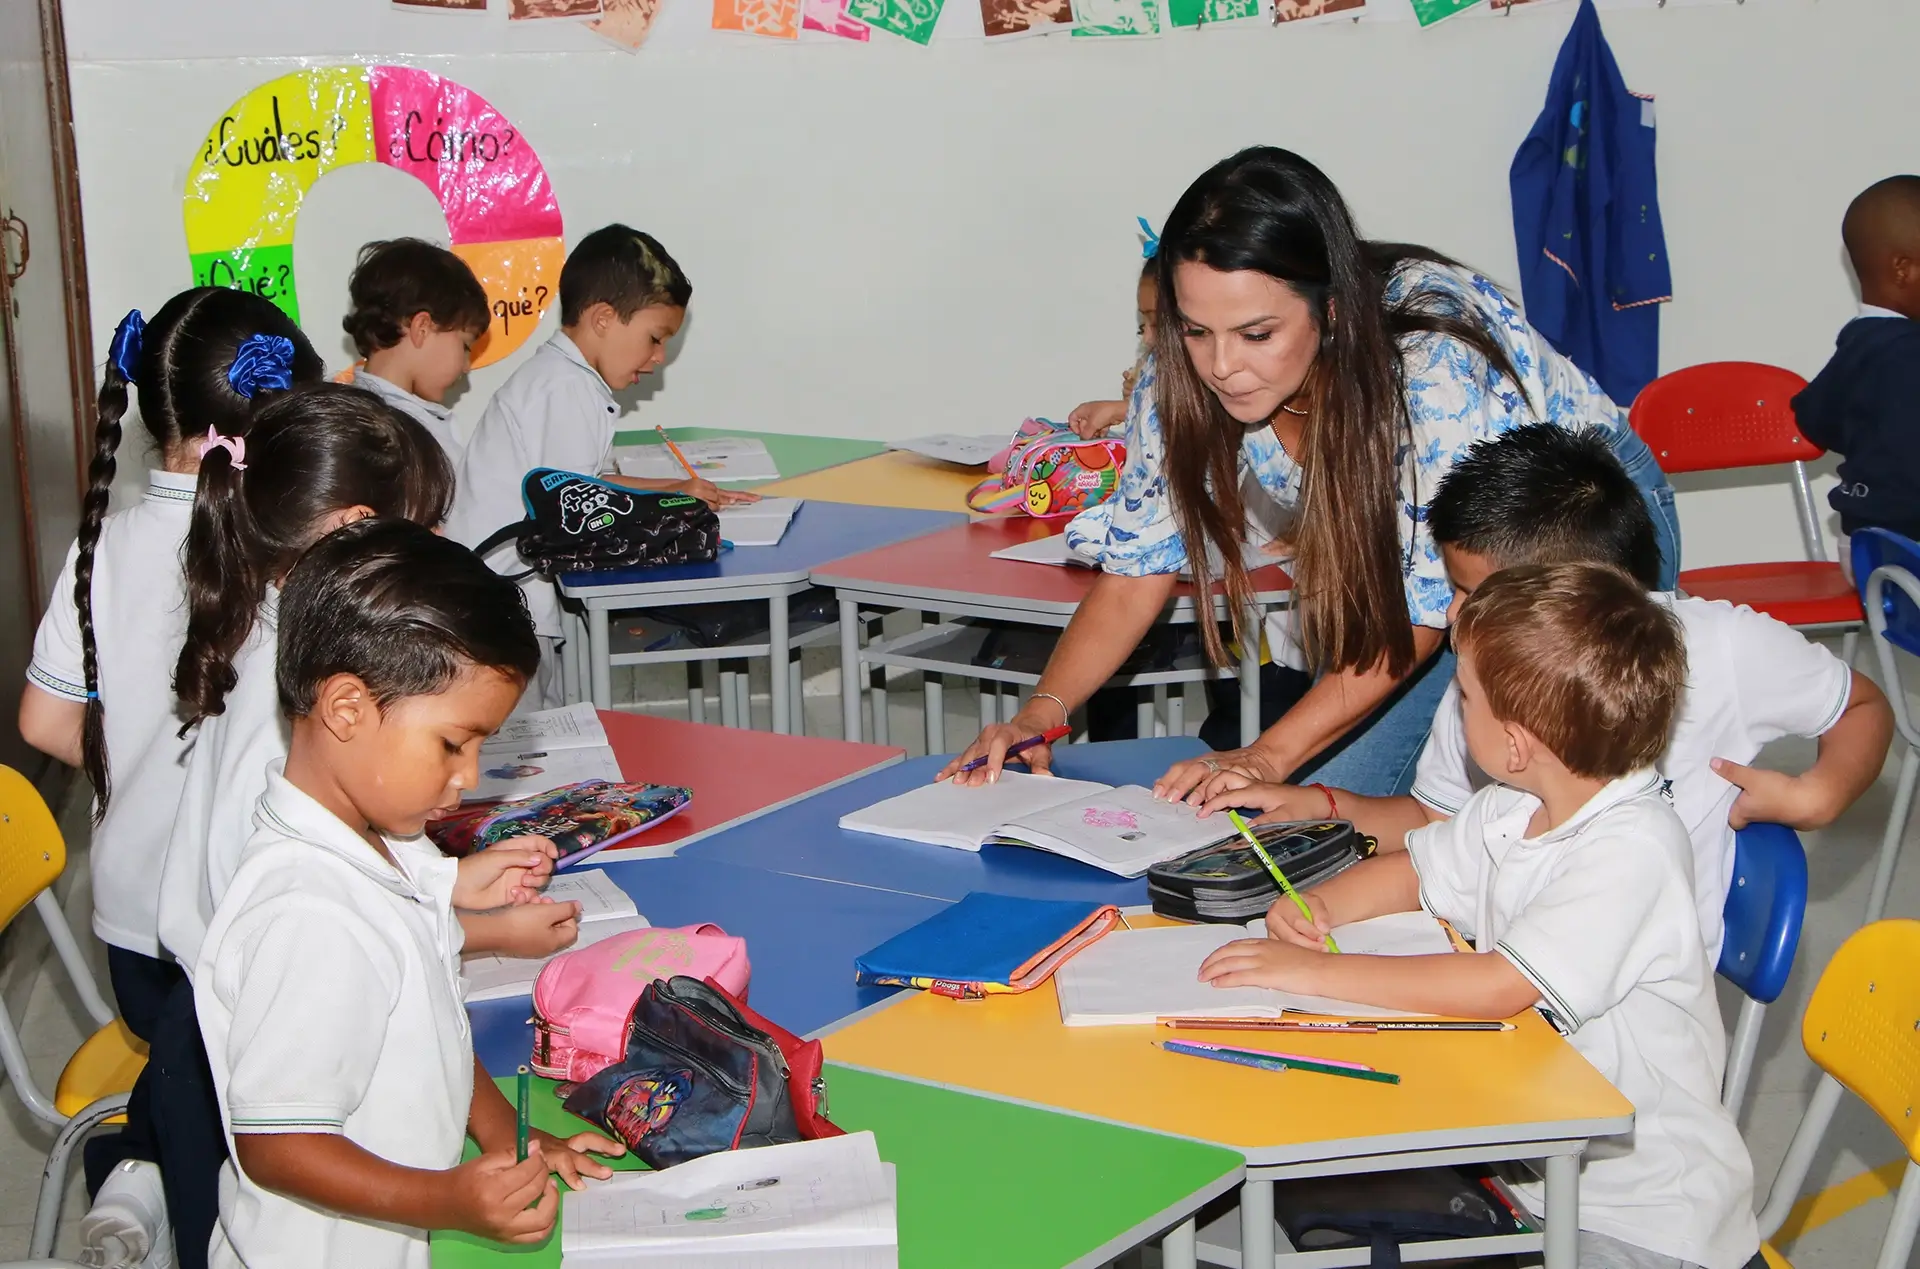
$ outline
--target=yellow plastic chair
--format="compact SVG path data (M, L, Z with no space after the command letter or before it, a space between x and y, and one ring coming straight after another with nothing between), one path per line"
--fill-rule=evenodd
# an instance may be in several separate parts
M146 1061L146 1045L131 1034L104 1001L87 968L77 942L49 888L66 867L66 848L52 813L29 781L16 770L0 765L0 931L5 929L30 905L35 908L87 1012L100 1027L68 1060L51 1099L40 1090L29 1069L14 1020L0 1003L0 1058L12 1087L30 1114L59 1130L45 1167L29 1244L29 1258L38 1259L51 1255L71 1156L86 1136L103 1124L122 1120L129 1090Z
M1889 1127L1907 1151L1908 1160L1878 1261L1878 1269L1905 1269L1920 1223L1920 920L1883 920L1861 928L1842 945L1822 974L1806 1009L1802 1035L1805 1051L1824 1072L1786 1154L1758 1222L1763 1240L1773 1238L1796 1201L1844 1088L1862 1099ZM1762 1248L1774 1269L1791 1269L1785 1258L1769 1245Z

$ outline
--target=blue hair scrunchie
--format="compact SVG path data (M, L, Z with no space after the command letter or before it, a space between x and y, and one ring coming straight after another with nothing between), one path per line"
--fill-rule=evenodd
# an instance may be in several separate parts
M1136 217L1137 222L1144 236L1142 250L1143 259L1151 260L1157 256L1160 244L1160 238L1145 217Z
M231 387L242 396L250 399L262 390L285 390L292 385L291 373L295 347L288 337L254 333L240 344L227 376Z
M125 315L116 328L109 348L109 360L127 382L137 381L137 370L142 356L145 324L143 316L138 309L132 309Z

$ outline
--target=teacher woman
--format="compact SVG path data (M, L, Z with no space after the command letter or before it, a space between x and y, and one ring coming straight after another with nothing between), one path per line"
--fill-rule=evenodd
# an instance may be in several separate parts
M1246 519L1239 481L1249 472L1275 501L1295 511L1292 572L1298 627L1316 682L1249 747L1175 765L1155 787L1163 796L1206 798L1214 775L1225 768L1262 780L1285 781L1313 765L1314 778L1367 795L1405 792L1453 664L1442 648L1453 593L1425 519L1426 501L1470 443L1534 421L1601 431L1648 499L1662 543L1664 586L1672 586L1680 552L1671 490L1650 453L1597 383L1552 348L1491 282L1424 248L1362 240L1338 190L1317 167L1289 151L1259 146L1220 162L1191 185L1168 216L1158 251L1158 358L1145 364L1128 408L1128 458L1115 499L1078 517L1067 531L1076 548L1101 560L1103 570L1064 632L1032 697L1011 722L988 726L943 775L982 755L987 765L957 778L974 784L997 777L1007 746L1058 725L1114 673L1169 602L1179 571L1189 567L1202 594L1214 583L1213 548L1240 640L1260 637L1248 624L1252 590L1241 558ZM1200 622L1204 646L1215 665L1228 660L1215 622ZM1024 754L1035 771L1051 765L1044 747Z

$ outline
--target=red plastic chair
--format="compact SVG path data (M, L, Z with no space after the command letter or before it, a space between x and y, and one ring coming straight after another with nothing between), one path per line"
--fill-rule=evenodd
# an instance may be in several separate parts
M1824 453L1799 431L1789 402L1807 383L1793 371L1758 363L1717 361L1666 374L1647 386L1634 401L1629 420L1667 474L1792 464L1794 495L1807 559L1722 566L1680 572L1679 589L1695 597L1746 605L1794 627L1853 627L1848 636L1848 653L1865 616L1858 595L1837 564L1828 558L1805 464Z

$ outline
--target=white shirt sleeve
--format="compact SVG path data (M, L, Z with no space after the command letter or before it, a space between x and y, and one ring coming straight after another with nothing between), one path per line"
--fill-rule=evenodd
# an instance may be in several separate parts
M35 637L32 655L27 671L28 681L48 694L82 704L87 700L82 642L77 608L73 597L74 575L78 546L71 545Z
M1419 880L1421 905L1434 916L1452 923L1465 937L1476 937L1479 873L1485 865L1485 847L1475 838L1477 828L1458 815L1409 832L1406 837L1407 847Z
M1656 962L1679 942L1661 927L1694 923L1692 893L1685 893L1683 908L1650 900L1674 882L1674 871L1660 856L1668 847L1650 835L1638 833L1596 834L1562 859L1555 874L1498 937L1495 946L1541 993L1543 1002L1572 1030L1620 1004L1639 983L1671 975Z
M1745 728L1756 745L1786 736L1816 737L1828 731L1844 712L1851 697L1852 673L1848 666L1827 649L1773 618L1745 608L1736 608L1726 629L1725 647L1737 689L1737 704Z
M1474 775L1476 769L1466 748L1457 683L1450 682L1436 711L1427 740L1419 757L1412 795L1433 812L1448 816L1457 814L1484 780L1476 782Z
M399 998L405 966L393 948L362 917L339 904L294 895L262 902L249 916L248 930L229 933L230 963L216 968L217 988L228 1000L232 1018L225 1057L230 1071L226 1101L233 1134L341 1133L349 1116L363 1101L384 1044L388 1017Z

